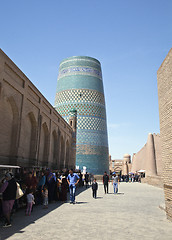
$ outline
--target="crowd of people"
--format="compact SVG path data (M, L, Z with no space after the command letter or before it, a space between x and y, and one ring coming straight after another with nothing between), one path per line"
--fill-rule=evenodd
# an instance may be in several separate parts
M130 182L128 183L133 182L141 182L141 175L136 173L132 173L127 175L123 175L120 177L120 181L126 182Z
M105 170L103 177L103 178L104 192L105 194L109 192L108 191L110 179L111 177L111 181L114 189L114 194L117 194L118 192L118 186L119 182L124 182L129 183L140 182L141 184L141 178L142 176L140 174L136 173L130 173L127 175L122 175L122 177L119 173L119 175L114 172L110 174L110 178L106 171Z
M66 170L58 172L59 171L53 172L49 169L31 169L21 168L20 170L18 169L12 173L13 172L7 172L0 181L0 221L4 218L5 222L4 227L11 226L11 210L16 211L20 208L25 208L25 214L29 216L31 215L32 209L34 204L37 205L42 204L44 208L48 208L48 204L52 202L59 201L63 201L63 202L67 201L67 193L69 190L71 194L72 185L69 178L71 171ZM77 177L77 184L80 186L84 186L84 181L82 173L78 170ZM23 196L16 200L17 183L19 185L23 193ZM75 203L75 199L70 199L73 204ZM74 185L73 187L73 193L74 191Z
M98 184L96 180L93 175L86 172L84 175L79 170L76 174L72 169L59 172L53 172L49 169L36 169L28 170L30 169L21 168L20 170L16 170L14 173L8 172L5 175L0 181L0 219L4 218L5 222L4 227L11 226L11 210L16 211L20 208L25 208L25 214L30 217L34 204L38 205L42 203L43 208L47 209L49 203L59 201L67 202L67 192L71 193L70 194L70 204L75 204L76 184L83 187L85 182L86 189L90 185L92 188L92 194L93 198L97 197ZM140 176L136 174L132 174L124 176L118 176L115 172L111 174L111 180L114 190L114 194L118 194L118 185L120 181L131 182L140 181ZM109 187L110 177L105 171L102 179L103 181L105 195L109 191ZM16 196L16 192L18 191L18 187L21 188L22 195L18 199Z

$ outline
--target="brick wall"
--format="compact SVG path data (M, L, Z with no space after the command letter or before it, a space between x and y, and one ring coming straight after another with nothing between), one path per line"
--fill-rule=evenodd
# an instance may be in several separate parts
M163 188L163 181L162 177L158 176L147 176L149 177L143 178L141 179L142 183L147 183L147 184L161 188Z
M172 49L171 49L160 67L157 73L158 87L159 111L160 121L160 131L162 147L162 153L163 171L164 191L165 197L165 201L167 217L168 219L172 220Z
M73 133L72 129L68 124L45 98L26 76L22 72L5 54L0 48L0 164L5 164L25 166L49 166L58 169L66 167L75 167L75 156L73 156L72 145L73 141L72 134Z

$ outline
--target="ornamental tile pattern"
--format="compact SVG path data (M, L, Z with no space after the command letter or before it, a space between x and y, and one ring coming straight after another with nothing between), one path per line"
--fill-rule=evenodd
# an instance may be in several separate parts
M87 103L94 103L105 105L104 94L94 90L84 89L70 89L72 90L67 90L59 92L56 93L55 103L59 105L60 104L68 103L72 102L76 102L76 103L80 102Z
M72 67L64 69L60 71L59 72L58 79L59 79L66 76L71 75L69 76L74 75L88 75L98 77L100 79L102 79L102 76L101 71L98 70L90 67L80 67L76 66L78 67Z

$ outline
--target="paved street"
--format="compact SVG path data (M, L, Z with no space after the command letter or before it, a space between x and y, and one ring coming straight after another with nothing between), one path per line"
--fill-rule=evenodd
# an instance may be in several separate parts
M134 239L172 240L172 223L166 219L165 212L159 208L159 205L164 203L163 194L163 190L146 184L134 183L121 183L119 187L119 194L115 195L113 193L112 185L110 185L110 193L105 195L103 191L103 185L99 183L98 198L93 200L91 193L92 193L90 188L80 193L77 197L77 205L71 205L68 203L60 204L58 203L50 204L48 210L42 209L41 206L36 207L30 217L24 215L24 211L17 212L13 219L13 226L10 228L5 228L0 227L0 240L5 239L15 240L40 239L60 239L64 240L75 239L88 239L92 240L117 239L121 240Z

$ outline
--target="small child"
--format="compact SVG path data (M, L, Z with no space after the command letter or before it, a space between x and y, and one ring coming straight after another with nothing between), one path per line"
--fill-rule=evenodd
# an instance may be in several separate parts
M30 217L31 213L33 204L35 204L34 200L33 191L31 190L29 190L29 193L27 195L27 204L26 215L29 215Z
M96 198L98 187L98 183L96 182L96 178L95 178L92 184L93 196L93 198L97 199Z
M43 196L43 202L44 208L48 208L48 190L46 186L44 186L42 194Z

